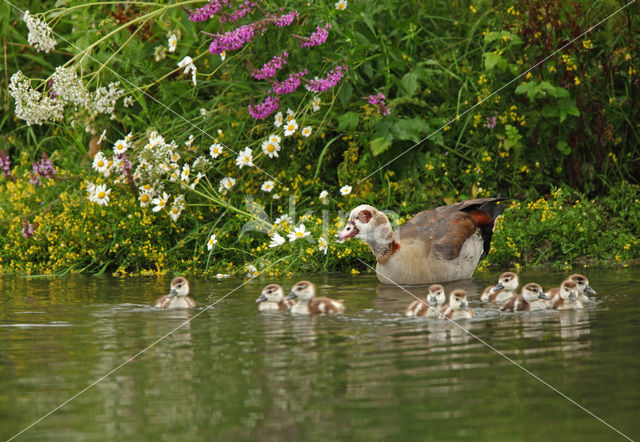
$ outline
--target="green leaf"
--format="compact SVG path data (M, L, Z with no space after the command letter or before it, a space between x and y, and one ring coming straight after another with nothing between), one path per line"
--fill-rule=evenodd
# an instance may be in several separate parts
M392 136L389 134L383 136L375 138L369 141L369 146L371 150L373 155L376 156L386 151L391 146L392 140Z
M559 140L556 146L559 151L564 155L569 155L571 152L571 148L568 144L567 141L561 140Z
M414 95L418 87L418 76L416 72L409 72L401 79L400 86L401 92L405 95L410 97Z
M516 88L515 93L520 95L526 93L526 94L530 101L534 101L538 90L537 86L535 81L532 81L521 84Z
M507 61L502 56L497 54L493 52L486 52L483 54L485 62L485 69L490 70L497 66L497 67L503 71L505 71L507 67Z
M418 118L414 118L410 119L401 119L395 122L391 129L392 133L396 139L413 141L415 143L419 142L422 138L422 134L429 132L431 129L429 125L424 121Z
M357 127L359 120L359 116L357 113L349 111L337 117L338 123L337 131L341 131L348 127L349 130L353 130Z

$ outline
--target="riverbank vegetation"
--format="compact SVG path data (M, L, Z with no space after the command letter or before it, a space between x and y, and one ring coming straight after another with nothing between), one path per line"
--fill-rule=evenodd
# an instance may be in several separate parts
M287 2L186 1L174 2L42 2L35 11L21 11L7 3L0 5L4 58L0 104L0 271L21 273L114 272L121 274L160 272L279 274L300 271L366 271L357 258L374 261L365 245L354 241L339 245L333 239L351 208L365 202L388 211L397 226L420 210L468 198L501 195L510 199L495 231L492 251L480 266L513 267L531 265L626 265L640 259L637 233L640 229L640 87L639 6L628 6L582 37L589 28L625 5L612 1L594 2L593 8L576 1L525 0L521 2L483 1L452 3L387 1Z

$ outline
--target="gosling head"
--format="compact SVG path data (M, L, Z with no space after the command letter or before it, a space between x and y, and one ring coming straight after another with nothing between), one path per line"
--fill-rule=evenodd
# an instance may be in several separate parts
M286 298L287 300L294 299L298 299L301 301L307 301L315 296L315 286L311 282L307 281L298 281L292 288L290 294Z
M275 303L279 303L283 300L284 296L284 290L280 285L276 284L270 284L263 288L260 296L256 299L256 303L260 303L266 301Z
M528 283L523 287L522 292L523 297L526 302L531 303L539 299L547 300L550 298L546 295L545 295L541 286L535 283Z
M385 242L392 238L393 233L388 218L384 213L369 205L364 204L356 207L352 211L345 227L337 236L338 243L342 243L353 237L361 239L367 242Z
M446 297L444 289L441 285L437 284L429 286L428 291L427 300L430 306L435 307L444 304L446 300Z
M519 284L518 276L512 272L506 272L499 276L498 286L497 284L494 288L494 290L500 290L515 291Z
M450 295L449 304L453 310L468 310L469 308L467 300L467 296L465 291L461 289L455 289Z
M561 284L560 291L560 295L562 299L572 301L577 301L577 286L575 282L571 280L566 280Z
M189 284L186 278L182 277L175 277L171 282L170 288L170 292L167 298L172 298L177 296L182 297L189 295Z
M590 287L588 279L584 276L580 274L572 274L568 279L576 283L576 289L579 294L586 294L595 295L596 291Z

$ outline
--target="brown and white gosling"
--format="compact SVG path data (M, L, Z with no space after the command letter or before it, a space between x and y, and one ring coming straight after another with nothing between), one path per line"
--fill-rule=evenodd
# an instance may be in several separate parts
M442 316L447 319L455 320L472 318L474 315L473 311L468 307L467 296L465 291L461 289L455 289L450 295L448 304L441 310Z
M412 302L406 310L405 315L409 317L439 317L440 315L439 311L446 301L446 295L443 287L437 283L433 285L429 286L426 301L418 300Z
M499 276L498 285L491 287L487 287L483 292L481 296L481 301L488 301L503 302L508 300L517 295L515 292L519 284L518 276L512 272L506 272Z
M576 283L574 281L567 279L561 284L559 293L552 298L553 308L557 310L582 309L585 308L578 298L577 287Z
M286 300L284 296L284 290L279 284L270 284L263 288L260 296L256 300L260 311L272 311L277 310L288 311L293 306L295 302L291 300Z
M568 277L567 280L570 280L576 283L576 286L578 298L581 303L587 303L591 301L588 295L595 295L596 291L590 287L588 279L584 276L580 274L573 274ZM551 300L552 298L560 292L560 287L556 287L549 290L548 295Z
M160 308L192 308L196 306L195 301L188 296L189 292L189 284L186 278L182 277L176 277L171 282L170 289L170 293L160 298L156 302L155 307Z
M501 311L528 311L541 310L547 308L547 305L543 301L550 299L543 291L542 287L535 283L528 283L523 287L520 296L514 296L501 306Z
M343 313L344 309L344 305L342 301L323 297L315 297L315 287L310 281L298 281L292 288L290 294L285 298L288 300L297 299L298 301L291 308L291 313L312 315L325 314L336 314Z

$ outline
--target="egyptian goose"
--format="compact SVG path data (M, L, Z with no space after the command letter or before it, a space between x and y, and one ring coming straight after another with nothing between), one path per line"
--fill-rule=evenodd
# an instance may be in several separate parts
M352 210L345 228L336 236L341 243L353 237L366 241L377 260L376 272L380 282L390 284L426 284L470 278L474 271L479 260L489 252L494 223L505 208L498 203L504 198L485 198L465 201L420 212L411 218L394 233L387 217L384 213L369 205L361 205Z
M298 299L295 305L292 306L291 311L292 313L312 315L325 314L336 314L344 312L344 306L342 301L332 299L324 297L315 297L315 287L311 282L305 281L299 281L291 288L291 292L285 300Z
M474 314L473 311L469 308L465 291L461 289L457 289L451 292L448 304L445 307L441 312L444 318L453 320L473 318Z
M426 301L418 300L412 302L406 310L405 315L409 317L413 316L426 317L438 317L440 316L439 312L441 307L446 301L446 295L443 287L437 283L433 285L429 286Z
M573 281L567 278L561 285L558 293L551 297L552 307L557 310L564 310L573 309L577 310L585 308L578 298L577 289L577 284Z
M580 274L572 274L567 279L572 281L576 283L576 289L578 297L581 303L587 303L591 301L588 295L595 295L596 291L590 287L588 279L584 276ZM560 287L556 287L549 290L548 294L551 299L560 292Z
M547 305L543 302L538 301L541 300L549 300L548 296L544 294L542 287L535 283L528 283L523 287L520 296L514 296L502 305L500 309L502 311L531 311L545 309Z
M279 284L270 284L263 288L260 296L256 299L256 303L259 303L258 307L260 311L269 311L278 310L289 311L295 301L289 301L284 298L284 290Z
M519 284L518 276L512 272L506 272L500 275L497 286L486 287L481 296L481 301L488 301L503 302L510 299L515 296L515 291Z
M156 302L155 307L162 308L192 308L196 305L195 301L188 296L189 292L189 284L186 278L182 277L176 277L171 282L170 289L170 293L160 298Z

